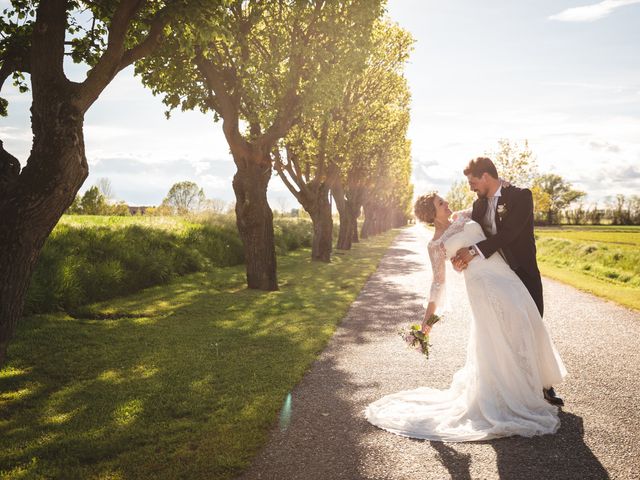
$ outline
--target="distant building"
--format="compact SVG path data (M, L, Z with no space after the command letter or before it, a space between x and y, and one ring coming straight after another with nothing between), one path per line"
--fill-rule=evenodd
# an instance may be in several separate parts
M129 211L131 215L144 215L147 209L150 208L154 208L150 206L128 206Z

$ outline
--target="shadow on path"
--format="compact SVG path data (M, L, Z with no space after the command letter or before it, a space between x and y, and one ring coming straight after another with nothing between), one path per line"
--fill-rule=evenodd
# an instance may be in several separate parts
M362 413L362 407L386 394L427 385L434 388L448 388L452 374L464 364L470 311L466 301L459 301L434 333L434 350L429 362L419 362L416 355L406 349L395 333L400 326L419 322L424 312L423 302L428 294L431 275L426 248L428 232L411 228L400 234L358 296L327 346L291 393L291 422L285 431L274 425L269 442L240 479L244 480L263 479L352 479L399 480L452 478L456 480L484 479L555 480L635 478L630 452L635 452L633 412L623 417L627 434L625 451L609 452L607 447L623 445L607 427L627 410L606 411L595 405L597 416L588 410L568 384L562 389L569 404L582 407L579 411L588 421L586 435L582 416L560 411L560 430L555 434L529 438L517 436L481 442L447 443L410 439L389 433L368 423ZM572 290L554 296L550 306L550 319L567 342L563 354L570 360L575 346L575 326L565 327L576 317L581 326L589 312L566 317L568 309L576 309L576 299L585 300ZM463 278L447 276L452 297L466 299ZM585 365L584 351L577 349L575 362L567 365L575 369ZM616 361L606 372L617 372L620 368L619 357ZM601 368L602 359L598 357L597 366ZM596 307L605 310L599 300Z
M516 436L475 443L490 445L496 452L497 471L500 479L536 480L545 478L561 480L602 480L611 478L606 470L584 441L583 419L570 413L560 412L561 426L557 434L538 436L529 438ZM438 452L438 459L447 469L453 480L471 480L471 455L459 452L455 444L430 441L431 446Z

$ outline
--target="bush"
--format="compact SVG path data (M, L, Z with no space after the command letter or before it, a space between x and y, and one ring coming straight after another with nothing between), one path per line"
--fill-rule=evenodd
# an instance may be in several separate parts
M302 248L307 248L311 247L313 235L313 228L312 224L309 220L301 219L279 218L274 220L274 229L276 250L278 254L284 254L289 251L293 251Z
M177 222L170 228L158 218L158 226L148 222L149 218L140 218L141 224L117 222L96 225L90 217L75 216L74 224L59 223L46 242L33 275L25 303L25 314L63 310L70 310L85 304L124 295L155 285L167 283L174 277L212 268L233 266L244 263L243 246L237 231L234 217L230 215L209 215L190 218L186 226ZM300 219L277 219L274 225L277 253L282 254L303 247L310 247L312 236L311 221Z

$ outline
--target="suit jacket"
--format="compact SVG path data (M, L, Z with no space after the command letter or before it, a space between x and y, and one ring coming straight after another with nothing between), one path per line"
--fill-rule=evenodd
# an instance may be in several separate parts
M534 234L533 203L532 194L529 189L523 189L513 186L501 188L501 195L498 199L496 210L496 220L497 234L489 237L489 232L485 232L488 238L476 244L486 259L501 249L509 266L514 270L520 268L533 277L540 277L536 259L536 248ZM487 198L474 201L472 212L472 219L484 226L483 221L488 205Z

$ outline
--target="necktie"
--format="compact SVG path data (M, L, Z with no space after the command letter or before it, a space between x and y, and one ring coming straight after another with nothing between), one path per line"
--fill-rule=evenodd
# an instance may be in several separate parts
M497 233L495 223L495 210L497 202L497 197L488 197L487 200L488 202L487 215L485 220L486 222L487 231L492 235L494 235Z

